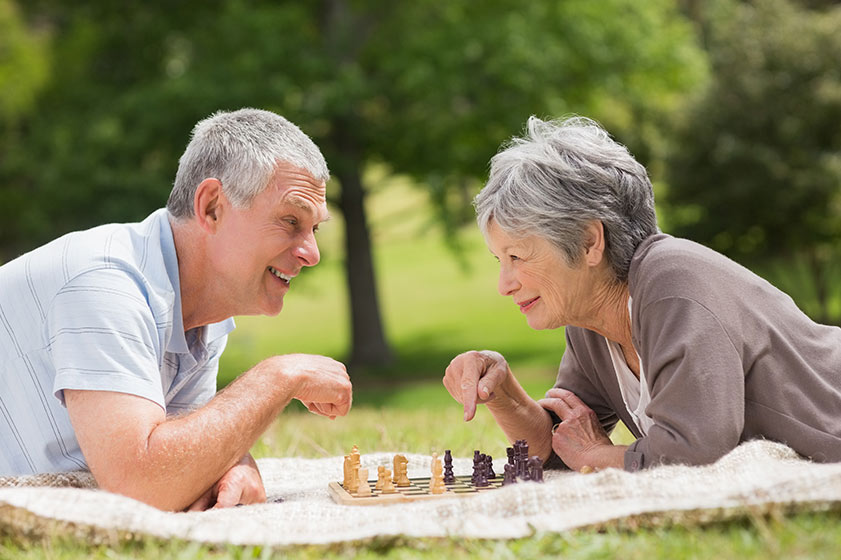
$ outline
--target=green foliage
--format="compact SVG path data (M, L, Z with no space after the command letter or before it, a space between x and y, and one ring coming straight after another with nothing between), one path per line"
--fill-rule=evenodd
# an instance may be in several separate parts
M735 257L791 254L818 246L836 245L841 238L841 64L841 6L824 14L801 9L786 0L767 0L760 2L732 4L720 1L710 20L709 49L714 78L682 126L669 164L670 178L668 201L674 208L671 218L674 232L702 242Z
M13 0L0 0L0 86L0 121L14 122L32 108L35 94L45 83L49 68L47 53L48 45L43 34L34 31L26 26Z
M830 307L834 287L829 279L831 262L841 257L837 249L841 237L841 64L841 6L815 13L785 0L766 0L749 3L718 2L710 13L708 43L714 79L681 126L669 164L670 185L666 194L673 233L695 239L735 258L756 262L779 260L790 268L794 257L802 259L814 284L816 319L827 322L841 319Z
M440 207L457 204L461 221L470 195L448 193L474 190L498 144L517 131L530 113L557 115L571 111L601 114L624 130L636 130L630 117L643 103L657 105L693 83L700 58L688 26L669 1L610 0L598 6L586 0L551 2L440 3L429 0L407 3L339 0L305 3L232 0L134 3L33 1L19 4L30 23L50 32L53 67L45 90L35 98L15 137L0 144L6 156L0 165L5 226L0 234L0 253L7 257L67 231L106 222L138 219L164 202L190 128L199 119L218 109L258 106L283 112L316 138L335 171L382 160L395 172L410 173L440 191ZM44 63L25 65L33 84L44 82ZM0 91L12 91L8 84L23 83L0 76ZM12 0L3 0L3 11L14 13ZM35 43L14 40L33 51Z

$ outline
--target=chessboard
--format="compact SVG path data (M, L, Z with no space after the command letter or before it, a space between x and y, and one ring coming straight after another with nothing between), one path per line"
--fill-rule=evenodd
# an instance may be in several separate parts
M372 491L369 496L356 496L349 493L345 490L340 482L329 482L328 489L331 497L336 503L344 505L379 505L408 502L434 499L473 496L489 491L495 490L503 485L503 477L495 477L488 480L488 486L478 487L471 480L471 475L455 476L455 483L445 484L446 492L439 494L434 494L429 491L430 477L414 478L409 478L410 485L402 487L395 486L396 493L382 494L380 490L375 489L376 479L369 481Z

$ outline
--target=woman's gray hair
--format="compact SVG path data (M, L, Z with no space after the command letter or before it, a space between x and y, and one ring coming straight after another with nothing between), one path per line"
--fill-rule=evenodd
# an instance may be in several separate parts
M528 121L525 136L514 139L492 158L489 180L474 200L479 227L485 235L492 220L508 234L517 236L538 235L550 241L561 250L570 266L576 264L584 254L586 226L594 220L601 221L604 227L607 260L619 281L626 281L632 256L642 240L659 231L654 206L653 188L645 168L633 158L626 147L611 139L608 133L595 121L582 117L575 117L554 121L544 121L532 116Z
M246 108L231 112L220 111L201 121L194 127L191 140L180 160L173 188L167 203L167 209L175 218L193 217L193 199L198 185L207 178L215 178L221 182L225 194L237 208L249 207L254 198L267 187L276 170L278 163L285 162L308 171L317 181L326 182L329 178L329 172L323 156L312 140L295 125L283 117L269 111Z

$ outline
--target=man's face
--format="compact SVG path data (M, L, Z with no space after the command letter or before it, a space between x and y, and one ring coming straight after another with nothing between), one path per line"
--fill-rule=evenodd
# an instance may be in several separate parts
M280 164L268 187L255 197L250 207L245 209L234 209L226 199L227 209L220 223L212 249L213 268L223 282L221 297L232 315L277 315L282 309L284 296L289 289L291 281L304 266L314 266L320 259L315 234L319 224L328 219L325 185L316 181L308 172L288 164Z

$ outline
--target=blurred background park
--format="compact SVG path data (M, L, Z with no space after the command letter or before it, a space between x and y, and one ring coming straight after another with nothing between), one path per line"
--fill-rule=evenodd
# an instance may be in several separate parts
M475 228L471 200L486 178L489 158L534 115L549 119L578 113L598 120L648 168L655 187L661 230L718 249L781 287L815 320L841 325L841 2L826 0L181 0L0 0L0 264L66 232L109 222L138 221L164 205L193 124L216 111L251 106L277 111L299 125L323 150L334 177L327 187L332 219L318 232L323 261L296 279L278 318L239 317L221 364L220 387L268 355L293 352L321 353L346 362L354 384L354 407L347 418L332 422L291 407L253 447L254 456L337 456L356 443L363 450L422 452L451 448L458 457L479 449L498 455L507 443L484 410L468 425L440 382L450 358L465 350L489 348L503 352L531 395L539 398L552 383L565 341L561 331L530 331L515 305L496 294L496 265ZM559 535L506 545L464 542L428 548L431 557L497 557L501 546L511 546L508 557L547 556L650 558L838 557L838 517L817 515L770 524L760 518L696 532L679 529L631 535ZM41 548L11 547L10 557L44 557ZM59 557L75 557L77 549L55 546ZM153 543L148 558L167 556Z
M299 125L323 150L334 177L327 188L333 218L319 232L323 262L296 279L279 318L241 317L221 364L220 386L268 355L292 352L322 353L346 362L355 383L355 405L415 407L452 406L439 380L451 358L464 350L490 348L505 354L534 397L550 387L563 347L563 332L531 332L514 304L496 294L496 266L474 224L471 200L485 180L490 156L533 115L548 118L579 114L597 119L648 168L655 186L661 229L719 249L785 289L815 320L841 324L841 2L813 0L499 0L484 2L461 0L182 1L0 0L0 263L62 234L106 222L138 221L164 204L193 124L214 112L249 106L277 111Z

